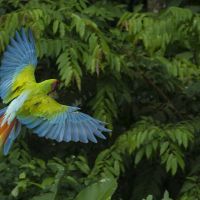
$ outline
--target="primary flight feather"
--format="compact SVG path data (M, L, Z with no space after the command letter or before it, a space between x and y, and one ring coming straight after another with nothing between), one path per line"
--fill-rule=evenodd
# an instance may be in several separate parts
M11 39L10 43L4 53L0 68L0 96L4 103L8 104L8 106L0 111L0 146L3 147L3 152L5 156L8 153L13 142L19 134L21 129L21 123L34 131L38 136L53 139L59 141L64 141L68 142L71 141L88 143L88 140L97 143L96 136L105 139L105 137L101 132L110 132L110 130L105 127L105 123L93 118L86 114L79 112L79 108L70 106L61 105L48 95L55 90L58 83L57 79L51 79L38 83L36 82L34 74L37 63L37 59L35 47L35 42L31 31L30 29L26 35L24 28L20 32L16 32L15 37Z

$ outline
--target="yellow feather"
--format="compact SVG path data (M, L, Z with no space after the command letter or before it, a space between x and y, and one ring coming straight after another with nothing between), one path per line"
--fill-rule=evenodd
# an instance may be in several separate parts
M26 88L31 86L29 85L36 83L35 80L34 72L35 68L31 65L29 65L23 69L16 77L12 85L12 89L11 91L4 100L4 103L8 103L9 102L20 95Z
M43 117L49 119L59 113L64 112L67 110L67 106L63 105L60 104L50 97L46 95L39 94L37 95L31 96L25 103L21 109L20 110L18 114L24 116Z

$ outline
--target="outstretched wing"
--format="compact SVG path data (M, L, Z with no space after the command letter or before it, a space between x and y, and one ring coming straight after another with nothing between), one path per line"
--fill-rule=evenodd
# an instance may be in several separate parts
M25 33L24 29L22 29L20 33L16 31L15 38L11 38L10 44L7 46L6 50L3 55L3 58L1 63L0 72L0 96L2 100L6 103L7 103L18 96L19 96L26 86L27 82L35 82L34 72L37 64L37 59L35 47L35 43L32 34L33 33L29 30L28 34Z
M95 142L96 143L97 141L95 136L105 139L105 137L101 132L110 132L110 130L105 127L105 123L93 118L88 115L78 111L80 109L76 107L67 106L59 104L55 100L50 97L46 95L34 96L30 101L28 101L24 104L17 117L21 123L27 126L29 128L34 130L32 131L39 136L48 138L56 140L60 142L65 140L66 142L73 141L77 142L80 141L86 143L89 141Z

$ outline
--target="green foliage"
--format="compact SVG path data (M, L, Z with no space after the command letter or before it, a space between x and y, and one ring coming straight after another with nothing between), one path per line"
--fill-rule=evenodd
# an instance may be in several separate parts
M57 77L61 80L61 86L58 92L59 101L66 104L79 105L86 112L106 122L113 132L107 136L107 141L101 141L97 144L59 143L36 137L25 129L14 145L9 155L1 158L0 167L0 199L10 200L14 199L47 200L97 199L150 200L158 199L169 200L173 199L188 200L198 199L200 193L199 178L200 161L199 157L200 109L200 69L200 6L194 1L189 2L178 0L167 1L167 7L154 14L146 9L147 5L142 5L143 1L117 1L64 0L56 1L50 0L10 1L0 0L0 54L4 51L12 35L22 27L31 28L36 39L39 62L36 74L38 80Z
M77 200L86 200L90 199L105 200L110 200L112 195L114 192L117 186L115 179L102 179L100 181L89 186L80 192L76 198L74 199Z
M165 191L164 195L162 199L163 200L174 200L170 198L169 195L168 191ZM153 196L152 195L148 195L146 199L142 199L145 200L153 200Z

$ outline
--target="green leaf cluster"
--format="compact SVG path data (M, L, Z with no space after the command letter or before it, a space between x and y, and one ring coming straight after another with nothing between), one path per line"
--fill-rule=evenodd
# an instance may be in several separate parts
M69 0L32 0L28 1L10 0L0 0L0 53L3 53L10 39L20 27L30 28L34 34L39 62L36 75L38 81L44 80L48 78L57 78L62 81L57 95L60 103L79 106L85 112L108 123L108 127L113 130L111 134L107 134L107 140L103 141L99 140L98 144L64 143L59 143L36 137L31 131L25 129L15 143L7 157L1 157L0 168L0 199L4 200L74 200L94 199L105 200L151 200L158 199L169 200L173 199L182 200L190 200L199 199L200 191L200 156L200 111L200 5L195 1L168 0L163 8L156 13L148 10L148 1L137 1L119 0L115 1Z

